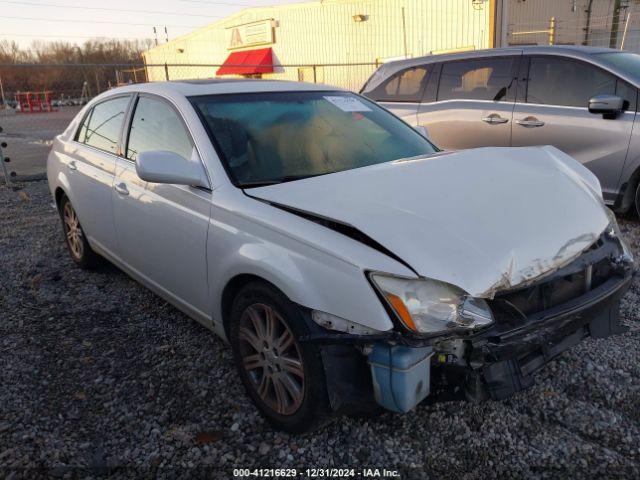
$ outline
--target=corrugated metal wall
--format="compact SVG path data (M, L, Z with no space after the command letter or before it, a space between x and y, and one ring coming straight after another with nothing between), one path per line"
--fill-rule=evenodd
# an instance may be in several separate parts
M333 0L265 8L252 8L146 52L144 56L147 64L222 64L228 55L224 33L225 29L233 26L271 18L279 23L275 29L274 60L277 64L289 65L351 63L372 63L406 55L414 57L445 50L468 48L486 48L490 46L490 2L475 4L470 0L375 0L361 1ZM316 80L353 89L359 88L376 66L326 67L316 68ZM215 69L179 67L169 67L169 78L209 77L214 75ZM284 67L265 77L297 80L299 76L298 67ZM165 80L164 69L154 68L149 71L151 80ZM367 21L354 22L353 15L366 15ZM307 78L309 72L303 70L303 75Z
M549 43L549 34L544 32L536 33L522 33L548 29L551 17L555 17L555 44L584 44L609 47L613 22L617 19L618 31L615 47L619 49L625 36L624 48L628 50L640 51L640 2L633 0L621 3L627 7L621 9L619 15L614 14L615 0L536 0L508 0L507 10L508 24L508 44L539 44L544 45ZM624 31L626 23L629 17L626 35ZM591 14L587 13L591 3ZM587 36L587 23L589 27Z

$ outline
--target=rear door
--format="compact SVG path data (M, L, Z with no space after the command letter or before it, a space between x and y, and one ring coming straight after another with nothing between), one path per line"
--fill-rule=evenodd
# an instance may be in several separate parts
M462 149L486 146L509 146L511 141L511 123L515 99L517 70L521 54L507 56L496 56L443 62L440 68L434 71L434 77L425 88L423 101L420 106L418 114L418 124L426 127L432 140L440 147L446 149Z
M67 166L70 185L70 196L86 235L93 244L98 244L101 248L111 252L115 249L116 242L113 224L111 192L114 178L115 166L119 153L119 141L126 112L131 100L131 95L120 95L97 103L85 115L72 143L65 150L69 152Z
M167 101L157 96L141 95L137 100L131 118L125 145L125 155L117 160L116 176L113 191L113 205L119 257L136 274L201 320L208 319L209 301L207 290L207 270L206 243L211 203L211 192L205 189L181 185L152 183L141 180L136 173L135 163L138 155L146 151L170 151L185 157L200 161L197 149L179 112Z
M425 85L434 66L429 64L410 67L401 70L392 75L370 91L362 93L367 97L377 102L389 110L409 124L413 126L417 126L417 113L422 98Z
M606 200L612 200L617 192L618 183L628 148L635 115L637 96L636 89L607 71L581 60L564 57L539 55L525 58L518 98L514 111L514 123L512 137L512 146L552 145L570 155L591 170L600 180ZM600 94L614 94L626 99L628 109L614 119L606 119L599 115L588 113L588 102L591 97Z

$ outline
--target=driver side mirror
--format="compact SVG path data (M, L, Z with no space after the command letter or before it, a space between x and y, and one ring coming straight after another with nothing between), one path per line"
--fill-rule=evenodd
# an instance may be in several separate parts
M194 150L193 159L187 159L173 152L165 151L148 151L140 153L137 157L135 165L137 174L142 180L154 183L174 184L210 188L210 186L203 166Z
M604 118L614 118L619 114L623 112L625 107L625 101L621 98L615 95L597 95L589 99L588 108L589 112L595 114L602 114Z

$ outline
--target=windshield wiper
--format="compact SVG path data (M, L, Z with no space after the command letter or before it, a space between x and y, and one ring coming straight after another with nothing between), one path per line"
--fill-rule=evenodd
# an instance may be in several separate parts
M323 174L309 174L307 175L290 175L281 177L274 179L252 180L240 183L238 186L241 188L254 188L273 185L283 183L314 177Z

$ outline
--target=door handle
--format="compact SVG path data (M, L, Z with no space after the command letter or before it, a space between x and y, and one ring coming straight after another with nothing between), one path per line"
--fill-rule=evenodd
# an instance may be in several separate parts
M482 121L487 123L490 124L503 124L508 122L509 120L497 114L492 114L490 115L482 118Z
M78 170L77 169L77 166L75 161L70 161L68 165L69 170L74 171Z
M540 127L545 125L545 122L541 121L534 117L529 117L520 120L516 120L516 123L524 127Z
M127 187L125 183L119 183L114 186L116 193L117 192L122 195L129 195L129 192Z

